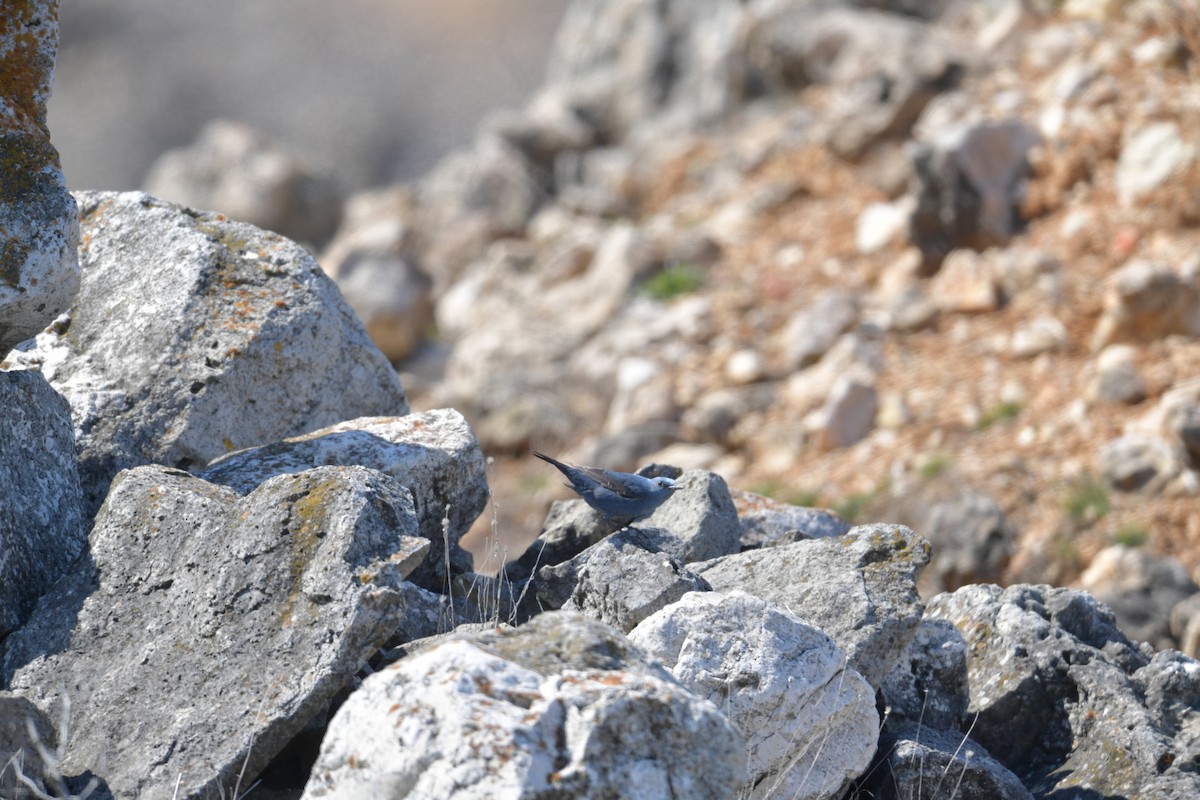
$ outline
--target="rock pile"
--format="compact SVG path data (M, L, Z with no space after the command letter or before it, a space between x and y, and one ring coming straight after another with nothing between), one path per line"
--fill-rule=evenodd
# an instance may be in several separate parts
M1094 330L1108 347L1158 347L1186 362L1192 270L1129 265L1095 300L1091 327L1065 312L1044 317L1043 300L1080 289L1050 252L1004 247L1058 202L1025 182L1040 152L1013 96L976 118L965 93L980 68L949 33L967 31L998 60L1014 38L1040 36L1043 49L1095 33L1074 17L1038 17L1022 3L981 24L973 4L883 4L884 10L716 0L685 7L625 0L578 0L563 31L591 31L588 47L560 48L547 88L524 113L493 122L474 150L448 163L402 203L379 203L415 233L382 243L428 272L437 315L453 340L441 392L464 405L413 412L394 372L335 286L298 244L252 226L136 193L80 193L82 286L62 317L5 356L0 391L0 796L240 797L257 777L288 798L636 797L1200 797L1200 663L1169 647L1175 637L1195 643L1195 585L1179 562L1137 551L1134 533L1093 560L1084 580L1118 612L1079 589L1003 580L1033 568L1009 509L967 480L971 465L929 455L874 488L862 507L902 490L901 522L852 525L837 514L731 488L725 480L803 444L827 459L910 437L936 384L905 391L891 381L913 353L897 344L945 325L940 339L977 357L942 361L1010 358L1044 376ZM534 546L495 576L479 575L463 542L492 492L484 449L570 435L582 418L595 421L590 449L609 463L636 460L683 436L685 445L646 469L677 475L681 489L638 526L613 532L579 499L554 505ZM830 262L794 324L759 300L784 298L811 242L780 247L750 293L711 291L759 243L754 232L802 207L832 226L832 209L811 199L851 192L845 159L857 159L910 217L905 233L884 213L862 263ZM1196 387L1146 368L1144 395L1157 401L1138 428L1106 445L1095 481L1080 480L1070 514L1082 529L1109 515L1109 490L1188 501L1194 473ZM1056 65L1046 102L1070 103L1121 90L1088 63ZM1109 349L1098 394L1123 414L1137 393L1111 390L1140 375L1136 355ZM980 321L1018 309L1038 320L978 350ZM1014 425L1025 389L969 421L978 435ZM910 194L887 179L895 143L917 136ZM1159 203L1150 168L1125 180L1121 203ZM1113 36L1146 30L1156 3L1133 3ZM832 288L875 263L877 283L905 293ZM53 6L19 22L52 43ZM51 50L23 62L48 87ZM20 330L21 309L0 305L0 330ZM1116 13L1110 4L1066 3L1069 13ZM954 120L953 135L923 135L941 116ZM1020 430L1009 446L1033 446L1047 434ZM1181 41L1133 57L1165 59ZM997 472L1020 487L1018 464ZM779 177L808 158L812 172ZM822 114L798 116L797 97ZM1071 202L1092 214L1085 189Z

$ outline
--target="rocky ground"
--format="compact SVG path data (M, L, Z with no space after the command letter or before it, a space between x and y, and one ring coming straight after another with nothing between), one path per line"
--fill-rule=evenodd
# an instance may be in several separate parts
M922 29L920 45L962 71L954 86L932 97L905 135L877 134L865 152L848 154L836 137L859 116L874 112L857 95L871 68L797 86L664 142L647 133L590 157L611 164L549 198L516 239L499 237L489 254L509 247L529 272L560 270L579 228L629 225L658 256L647 256L644 271L676 270L676 286L634 277L631 301L648 305L654 291L672 295L644 314L618 313L603 329L568 312L554 321L592 341L643 338L647 316L680 317L678 327L640 353L617 353L625 360L593 368L612 380L590 397L494 400L454 377L474 365L487 372L488 355L457 334L455 276L433 294L451 379L407 382L416 407L454 402L468 412L493 456L497 523L487 520L514 551L531 539L549 498L561 496L551 475L524 455L527 444L624 469L658 459L714 468L734 484L795 502L825 506L856 520L902 520L924 529L923 509L968 487L990 498L1002 513L1006 555L964 577L1077 585L1100 552L1116 542L1199 566L1196 478L1182 422L1163 422L1165 409L1195 404L1196 348L1196 163L1185 133L1196 121L1195 14L1183 5L1140 3L1117 9L1097 2L1043 14L1002 5L954 10ZM912 149L988 123L1021 125L1028 145L1011 132L972 156L1021 162L1001 198L1012 205L1011 229L927 245L912 210L930 183L912 172ZM535 351L518 370L526 380L534 362L552 377L531 379L533 391L553 393L554 375L575 377L594 351L550 355L537 339L554 335L530 321L543 311L536 296L563 278L552 275L508 296L510 309L487 308L487 323ZM866 425L830 438L821 417L849 337L872 353L848 359L866 366ZM1152 453L1109 446L1130 432L1153 436ZM1135 287L1122 290L1118 276L1144 268L1156 277L1128 277ZM1149 459L1154 478L1125 481ZM1084 584L1101 591L1115 576L1101 574ZM637 375L639 357L648 357L650 378Z
M423 181L352 197L337 228L310 212L317 185L303 162L242 125L216 126L159 165L157 179L212 199L258 197L257 225L137 193L67 191L46 131L45 103L57 41L56 4L44 1L2 21L0 49L23 68L4 94L6 229L0 297L0 447L0 796L240 796L256 775L260 797L751 797L1197 797L1200 711L1196 504L1200 485L1200 294L1195 247L1200 10L1162 0L831 5L785 2L580 0L568 7L545 84L522 110L496 116ZM680 489L647 518L618 532L566 491L529 449L675 478ZM261 227L280 218L309 249Z

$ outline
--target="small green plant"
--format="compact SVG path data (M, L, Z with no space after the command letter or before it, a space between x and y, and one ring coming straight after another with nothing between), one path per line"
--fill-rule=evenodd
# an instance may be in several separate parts
M999 422L1006 422L1015 419L1021 412L1023 408L1021 403L1014 401L1006 401L997 404L988 410L975 425L975 431L982 431Z
M918 473L922 478L927 480L935 478L944 473L953 464L952 460L948 454L941 452L936 452L923 458L918 465Z
M704 277L701 271L694 265L687 263L677 263L666 267L645 280L641 287L644 292L656 300L664 301L699 290L704 285Z
M1148 532L1141 526L1134 524L1127 524L1122 526L1113 534L1112 539L1114 543L1131 548L1138 548L1144 546L1148 540Z
M1094 522L1104 517L1109 512L1109 499L1106 487L1094 478L1090 476L1072 484L1068 489L1063 502L1063 507L1069 518L1076 524L1081 524Z

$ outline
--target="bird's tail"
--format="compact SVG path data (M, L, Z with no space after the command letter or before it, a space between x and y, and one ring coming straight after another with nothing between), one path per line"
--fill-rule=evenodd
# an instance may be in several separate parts
M551 457L537 451L532 451L532 454L540 459L552 464L561 470L565 469L567 465Z

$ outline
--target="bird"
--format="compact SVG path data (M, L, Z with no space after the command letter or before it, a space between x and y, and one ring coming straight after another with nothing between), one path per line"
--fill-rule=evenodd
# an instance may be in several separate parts
M637 520L648 516L680 488L672 478L666 477L649 478L639 475L565 463L534 450L533 455L553 465L566 476L569 481L566 485L577 493L588 505L602 514L607 524L624 527Z

